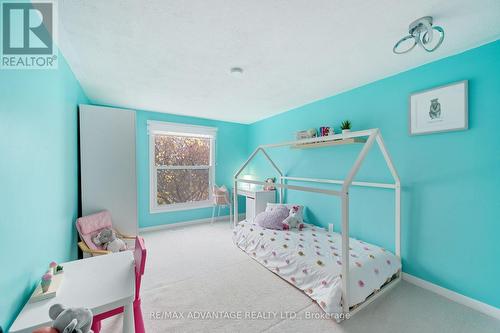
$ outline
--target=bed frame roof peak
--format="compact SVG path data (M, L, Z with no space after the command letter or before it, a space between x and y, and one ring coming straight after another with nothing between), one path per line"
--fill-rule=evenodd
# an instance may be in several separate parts
M355 177L367 154L376 141L379 147L388 168L394 181L393 187L400 187L400 180L391 158L388 152L379 129L375 128L371 129L351 132L327 136L310 138L306 139L269 144L262 144L257 147L246 161L238 170L234 177L236 181L254 184L263 185L264 182L240 179L238 178L243 171L259 152L262 152L265 157L271 165L277 172L281 179L292 179L299 180L297 177L285 177L282 171L270 157L266 150L274 148L333 141L347 139L351 138L368 137L349 172L347 176L342 183L342 192L347 193L349 188L353 183ZM323 182L317 179L301 178L300 181L309 181L329 183L338 183L338 181L325 179ZM369 186L365 184L379 184L386 188L388 184L382 183L354 182L359 186ZM283 185L275 184L279 187Z

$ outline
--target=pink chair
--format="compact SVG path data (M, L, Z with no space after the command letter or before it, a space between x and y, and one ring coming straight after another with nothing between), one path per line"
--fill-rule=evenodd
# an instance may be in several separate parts
M92 242L92 237L105 228L109 228L113 229L112 224L112 218L110 212L105 210L94 214L78 218L76 222L76 227L81 240L78 245L84 254L84 257L106 254L112 253ZM135 240L135 236L126 236L115 230L115 232L119 238L126 240Z
M218 210L217 216L219 217L220 215L220 208L223 207L229 207L229 221L231 222L233 221L232 216L232 204L230 199L231 197L229 191L224 185L220 187L219 187L215 185L213 188L212 192L213 198L213 203L212 218L211 223L213 223L215 219L215 210L217 206Z
M137 235L135 243L134 256L135 262L136 288L135 299L133 304L135 331L137 333L145 333L145 329L143 319L141 307L140 290L141 282L145 269L146 256L147 252L145 247L143 238ZM92 329L95 333L99 333L101 328L101 321L107 318L114 316L123 312L125 308L121 307L101 314L95 315L93 319Z

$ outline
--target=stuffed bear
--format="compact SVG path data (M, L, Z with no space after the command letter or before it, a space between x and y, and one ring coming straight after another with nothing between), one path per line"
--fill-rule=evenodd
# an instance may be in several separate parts
M89 309L83 308L67 308L60 304L54 304L49 309L49 316L53 321L52 327L44 327L33 331L33 333L94 333L91 329L93 317L92 313Z
M296 228L300 231L303 229L304 225L302 219L302 218L299 213L299 206L292 206L290 210L289 215L283 222L285 231L286 230L288 230L292 228Z
M124 241L119 238L117 238L115 232L111 229L105 228L93 237L92 240L97 246L101 246L105 249L114 253L126 250L126 245Z
M270 191L275 190L275 186L274 185L276 181L276 178L272 177L274 178L268 178L264 181L268 184L266 185L264 185L263 190L266 191Z

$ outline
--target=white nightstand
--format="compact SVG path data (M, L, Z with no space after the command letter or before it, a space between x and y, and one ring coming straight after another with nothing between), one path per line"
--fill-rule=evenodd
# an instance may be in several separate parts
M265 211L267 203L276 203L276 190L268 191L260 190L238 189L238 195L246 196L246 220L251 220L259 213Z

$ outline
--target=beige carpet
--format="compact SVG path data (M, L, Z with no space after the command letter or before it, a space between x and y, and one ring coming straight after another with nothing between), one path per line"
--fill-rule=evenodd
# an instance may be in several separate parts
M339 324L327 319L317 319L322 313L318 306L302 293L251 259L231 243L231 230L226 222L212 225L197 225L143 234L148 250L148 260L142 289L143 311L147 332L336 332L340 333L413 332L465 333L500 332L500 322L494 319L403 281L392 291L361 311L352 318ZM121 332L121 316L104 321L102 332ZM199 319L208 313L220 318Z

